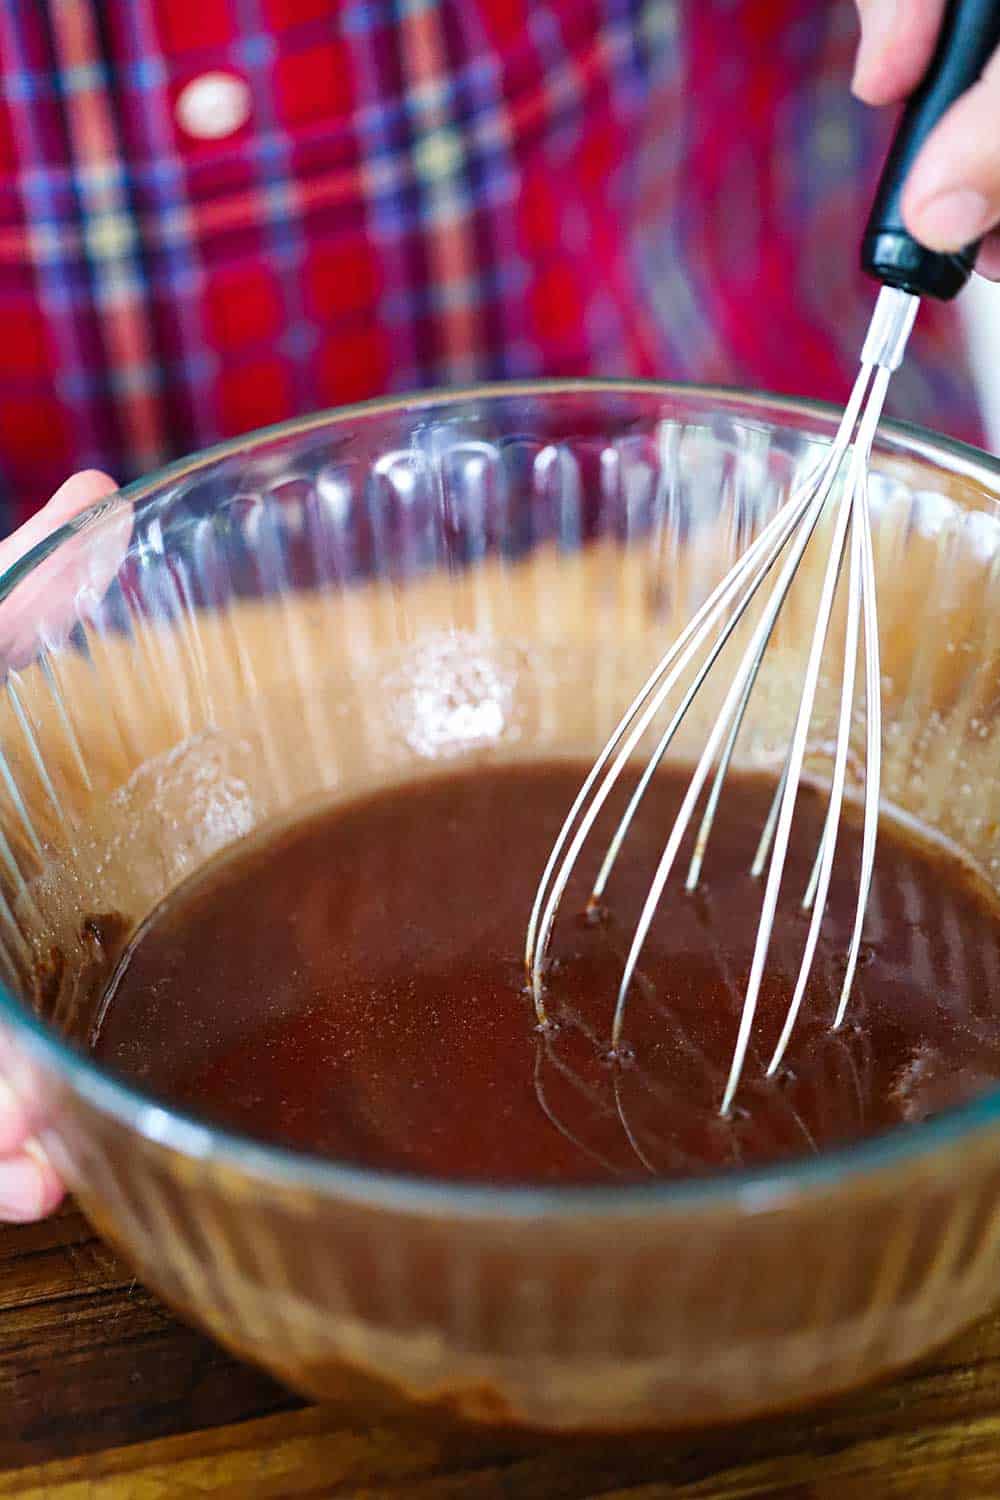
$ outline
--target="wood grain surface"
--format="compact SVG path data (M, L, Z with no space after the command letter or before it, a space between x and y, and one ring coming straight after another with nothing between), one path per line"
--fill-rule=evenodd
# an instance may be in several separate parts
M676 1437L552 1442L372 1426L359 1414L309 1407L176 1321L135 1281L71 1206L41 1225L0 1229L0 1500L179 1500L212 1494L238 1500L337 1495L402 1500L460 1497L482 1500L579 1500L600 1495L608 1500L734 1500L765 1495L780 1500L963 1500L967 1497L1000 1497L1000 1317L990 1317L923 1366L890 1384L855 1394L816 1412L764 1421L734 1429Z

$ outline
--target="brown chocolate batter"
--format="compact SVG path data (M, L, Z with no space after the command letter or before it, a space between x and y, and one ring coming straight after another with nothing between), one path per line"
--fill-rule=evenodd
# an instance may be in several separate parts
M792 990L808 922L799 908L822 822L823 801L810 790L802 794L756 1032L737 1106L729 1120L717 1116L758 922L761 887L747 873L772 792L765 780L732 777L722 801L700 891L683 894L683 866L668 887L631 994L622 1059L612 1065L607 1052L615 995L627 943L686 781L674 771L655 777L611 884L604 920L589 924L579 914L620 801L598 827L571 886L555 936L548 1003L555 1025L540 1035L521 971L525 924L539 869L587 767L561 763L468 770L321 811L241 847L191 880L149 920L122 962L96 1042L97 1057L166 1099L245 1132L369 1167L495 1183L567 1183L677 1175L805 1153L926 1116L1000 1079L1000 925L995 905L949 855L883 824L863 956L845 1029L830 1033L855 896L860 838L853 826L842 829L828 914L807 1000L781 1076L766 1082L762 1076Z

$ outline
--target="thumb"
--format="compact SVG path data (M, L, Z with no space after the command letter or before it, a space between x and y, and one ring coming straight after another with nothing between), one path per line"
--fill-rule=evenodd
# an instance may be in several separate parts
M109 476L98 470L85 470L75 474L65 481L45 505L14 533L0 544L0 573L6 570L65 522L92 504L115 492L117 486Z
M74 625L83 588L100 599L111 581L125 553L131 533L131 511L126 509L91 537L77 536L48 556L11 590L6 585L12 567L50 534L81 511L116 492L117 486L108 476L98 471L84 471L68 479L42 509L0 546L0 678L8 668L26 665L42 644L55 644Z

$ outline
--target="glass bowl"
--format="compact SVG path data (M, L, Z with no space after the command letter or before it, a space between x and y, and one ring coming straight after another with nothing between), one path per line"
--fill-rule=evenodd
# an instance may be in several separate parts
M360 1171L211 1128L94 1065L83 1046L116 949L164 895L207 858L297 804L454 768L458 760L594 754L652 660L831 437L836 414L814 405L713 390L577 381L491 388L373 404L284 424L174 465L97 506L37 548L0 584L0 643L6 670L0 713L0 1065L91 1220L172 1307L306 1394L549 1431L661 1427L730 1419L819 1398L917 1358L988 1307L1000 1264L1000 1090L922 1124L808 1160L708 1179L612 1188L488 1189ZM990 884L1000 884L1000 464L914 429L886 424L877 442L872 482L884 677L885 798L962 848ZM809 589L783 622L752 710L744 756L773 757L808 642ZM834 702L837 686L822 682L817 734ZM696 716L683 755L704 731Z

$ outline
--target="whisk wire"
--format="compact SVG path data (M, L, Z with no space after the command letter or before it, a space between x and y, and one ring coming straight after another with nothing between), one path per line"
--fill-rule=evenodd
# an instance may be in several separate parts
M789 758L786 754L781 773L775 787L768 814L765 820L750 871L752 878L756 879L760 877L766 865L774 834L788 773Z
M852 508L849 537L845 551L849 553L848 593L840 706L837 720L838 730L835 742L834 769L826 813L801 904L803 913L811 913L814 908L828 854L829 840L835 843L843 801L857 673L857 654L859 638L860 591L857 546L860 534L856 509ZM842 572L844 557L842 553L839 566ZM821 911L825 905L824 896L820 903ZM828 857L832 867L832 851Z
M843 797L849 737L854 698L858 636L859 583L857 573L857 542L859 526L848 483L848 495L840 512L850 530L849 597L845 632L844 663L831 790L816 858L802 905L811 910L809 927L794 990L779 1039L766 1072L772 1077L780 1066L797 1019L808 982L826 908ZM793 804L784 821L785 841L783 846L781 817L769 874L776 888L780 884L792 814L802 768L801 760L795 757L796 740L782 801L782 815L786 812L790 796ZM829 625L829 614L817 626L812 648L818 667ZM769 941L774 910L766 897L757 944ZM799 722L805 717L802 745L803 752L813 709L813 698L803 695ZM752 970L746 1005L756 1002L760 975L756 969ZM827 572L839 572L843 549L832 552ZM828 599L831 609L837 580L835 575ZM731 1087L738 1083L738 1073Z
M812 906L810 924L795 987L780 1036L766 1073L772 1077L780 1066L797 1019L809 979L827 902L843 802L854 699L860 620L862 577L865 568L866 536L870 545L869 503L866 476L875 429L880 416L890 372L878 370L873 383L871 400L861 425L852 459L847 491L851 532L850 544L849 591L845 633L844 666L833 771L828 806L814 870L805 896ZM854 928L859 944L865 904L863 884L859 884L860 922L856 916ZM866 767L866 781L878 777L877 751L874 764ZM870 684L866 682L866 729L871 697ZM874 821L877 829L877 797ZM853 979L850 952L848 962Z
M866 768L861 867L857 907L846 969L833 1028L838 1031L843 1024L859 957L865 916L873 877L881 783L881 674L878 635L875 569L867 491L867 474L862 481L865 492L865 502L861 509L864 548L862 578L862 600L865 637L866 695L867 732L866 737Z

